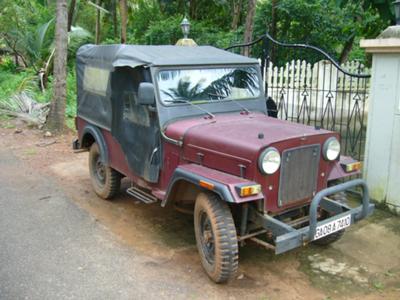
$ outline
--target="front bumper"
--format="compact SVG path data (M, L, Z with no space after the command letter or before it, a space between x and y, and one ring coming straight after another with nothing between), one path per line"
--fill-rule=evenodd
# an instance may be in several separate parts
M313 241L317 227L341 218L350 214L352 224L371 215L374 209L374 204L370 204L367 185L362 179L356 179L331 187L327 188L317 193L311 202L309 210L309 225L300 229L296 229L289 225L277 219L267 215L262 214L253 209L249 213L249 219L260 225L265 229L271 232L275 237L275 253L280 254ZM327 196L340 192L348 190L358 186L362 188L362 203L359 207L351 208L344 204L328 199ZM318 206L334 216L318 221Z

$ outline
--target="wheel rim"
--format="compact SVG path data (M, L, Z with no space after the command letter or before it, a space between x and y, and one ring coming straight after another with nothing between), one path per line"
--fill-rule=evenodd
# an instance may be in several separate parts
M210 219L206 213L202 211L200 218L200 239L202 251L206 260L210 265L214 264L215 256L215 241Z
M101 160L100 156L96 156L94 160L95 161L94 168L94 173L96 181L102 185L104 185L106 180L106 170L104 165Z

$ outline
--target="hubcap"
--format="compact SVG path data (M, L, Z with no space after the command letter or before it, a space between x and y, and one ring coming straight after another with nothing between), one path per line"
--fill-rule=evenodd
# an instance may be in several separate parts
M102 184L106 183L105 182L106 176L105 166L104 165L101 161L100 156L99 156L96 161L95 166L95 171L96 179Z
M202 249L204 254L205 258L209 264L213 264L214 263L215 253L215 245L214 234L212 230L211 222L208 216L204 211L201 215L200 220L200 231L201 229L200 237Z

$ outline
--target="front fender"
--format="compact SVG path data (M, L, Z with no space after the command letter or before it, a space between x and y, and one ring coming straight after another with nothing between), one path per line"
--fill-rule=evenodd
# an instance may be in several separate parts
M331 181L340 179L354 175L356 175L360 174L360 170L355 171L351 172L346 172L343 167L344 165L357 162L357 160L347 156L340 156L340 157L339 161L335 161L332 169L328 176L328 182Z
M162 207L166 205L171 197L171 192L176 184L181 181L185 181L193 184L201 188L209 190L219 195L222 200L232 203L240 203L254 201L264 199L264 195L261 193L253 196L243 197L243 198L239 196L236 190L236 186L247 185L253 185L257 183L236 176L195 164L185 164L187 165L182 165L175 169L169 184L166 195L161 203Z

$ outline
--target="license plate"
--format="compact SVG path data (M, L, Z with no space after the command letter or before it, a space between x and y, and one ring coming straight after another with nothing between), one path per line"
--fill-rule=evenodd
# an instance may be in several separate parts
M315 235L314 236L314 240L316 240L333 233L343 229L350 226L351 224L351 214L348 214L348 215L327 223L323 225L317 226Z

